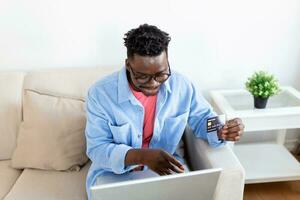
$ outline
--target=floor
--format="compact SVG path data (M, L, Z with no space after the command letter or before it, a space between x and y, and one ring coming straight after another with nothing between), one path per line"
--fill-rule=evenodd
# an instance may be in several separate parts
M244 196L244 200L300 200L300 181L290 181L286 182L277 182L271 183L253 184L249 184L245 186ZM295 156L298 160L300 163L300 156Z

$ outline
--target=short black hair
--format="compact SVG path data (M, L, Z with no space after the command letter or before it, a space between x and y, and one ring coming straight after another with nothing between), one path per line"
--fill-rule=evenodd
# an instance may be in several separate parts
M168 45L171 39L169 36L169 34L159 29L155 26L146 24L141 25L136 29L132 29L126 33L124 39L124 43L127 49L127 56L128 58L133 57L134 54L137 54L141 56L158 56L164 51L168 52Z

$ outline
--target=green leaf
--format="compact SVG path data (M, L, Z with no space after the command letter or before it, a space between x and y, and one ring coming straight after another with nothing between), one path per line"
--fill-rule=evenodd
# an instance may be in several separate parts
M250 77L248 77L246 82L245 84L246 88L253 96L258 97L262 97L266 98L277 94L281 91L280 90L278 82L273 75L266 73L268 72L261 71L257 71Z

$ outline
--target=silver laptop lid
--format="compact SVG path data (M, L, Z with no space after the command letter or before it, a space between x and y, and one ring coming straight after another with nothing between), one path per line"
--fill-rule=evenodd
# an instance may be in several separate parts
M155 177L136 180L126 181L117 183L113 183L95 186L91 188L92 199L95 200L184 200L208 200L212 199L222 169L217 168L215 169L211 169L195 171L179 174L171 174L173 175Z

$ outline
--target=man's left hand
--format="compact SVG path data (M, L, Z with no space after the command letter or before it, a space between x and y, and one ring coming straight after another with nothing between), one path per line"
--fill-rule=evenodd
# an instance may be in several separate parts
M219 139L222 139L228 141L239 141L240 137L243 135L244 131L244 124L243 124L241 119L239 118L236 118L226 121L225 125L218 131L218 135Z

